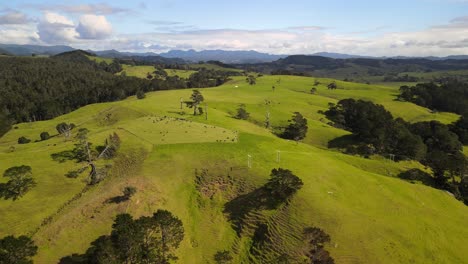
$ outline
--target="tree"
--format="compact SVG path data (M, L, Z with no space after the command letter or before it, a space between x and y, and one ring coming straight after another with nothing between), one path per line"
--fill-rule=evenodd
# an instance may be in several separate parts
M44 141L49 139L50 137L49 133L47 132L42 132L40 135L41 141Z
M79 162L87 161L89 163L93 162L92 161L91 144L88 140L88 136L89 130L85 128L80 128L77 133L75 137L78 141L73 151L75 159Z
M151 216L145 216L135 220L130 214L121 214L116 216L110 236L102 236L93 242L84 255L74 255L62 258L61 263L129 263L133 264L146 263L168 264L172 261L177 259L173 251L178 248L184 237L184 229L180 220L169 212L164 210L159 210Z
M4 172L3 176L9 178L9 181L6 183L0 183L0 197L2 197L6 200L10 199L15 200L23 196L32 188L37 184L32 177L32 170L30 166L22 165L21 166L11 167Z
M265 188L271 196L278 200L285 201L299 190L303 185L302 180L295 175L289 170L280 168L271 170L271 177L265 185Z
M240 104L238 109L237 107L237 113L235 117L238 119L246 120L250 117L250 113L247 112L245 108L245 104Z
M36 256L38 248L30 238L26 236L21 236L17 237L11 236L6 236L0 240L0 264L33 264L31 257Z
M196 112L200 103L204 101L204 98L200 91L195 89L192 94L190 98L193 101L187 101L185 102L187 106L187 107L195 109L194 110L194 115L196 115Z
M311 263L318 264L335 264L334 259L330 256L329 252L324 249L325 244L330 243L330 236L321 229L316 227L306 227L303 232L304 240L308 242L308 246L311 247L307 253L308 258L310 259Z
M18 144L26 144L31 142L31 140L23 136L22 135L19 139L18 137Z
M82 255L75 254L67 257L62 258L60 263L65 263L69 264L76 263L121 263L136 264L145 263L168 264L172 261L177 259L174 252L179 246L184 237L184 229L181 221L170 212L163 210L158 210L153 216L141 217L135 220L130 214L121 214L117 216L112 227L112 231L110 235L102 236L90 244L92 246Z
M172 215L172 213L166 210L159 210L153 214L153 219L156 224L155 229L158 233L159 242L156 249L160 257L161 263L169 263L170 260L176 260L177 258L174 254L175 249L177 249L184 237L184 230L183 225L181 220L176 217Z
M140 90L138 91L137 91L136 95L137 99L144 99L146 96L144 92L145 91Z
M105 141L105 145L103 149L100 149L96 148L100 153L97 158L101 158L103 157L107 159L113 158L116 154L118 150L120 147L121 141L119 136L115 132L109 136Z
M337 89L337 84L334 82L333 82L329 84L328 83L327 87L330 91L331 90Z
M126 186L123 190L123 196L125 200L129 200L137 191L137 189L135 187L131 186Z
M247 79L246 77L246 82L250 85L255 85L256 83L256 77L253 75L248 75Z
M301 113L295 111L293 116L291 120L288 120L289 124L285 129L282 135L283 138L295 140L299 140L304 139L306 135L308 130L307 121L307 119L303 117Z
M73 123L68 124L64 122L60 123L56 126L56 128L57 132L61 135L63 135L67 140L71 135L71 130L76 127L75 126Z
M217 264L228 264L232 262L233 258L230 253L230 252L226 250L224 251L219 251L214 255L214 259Z

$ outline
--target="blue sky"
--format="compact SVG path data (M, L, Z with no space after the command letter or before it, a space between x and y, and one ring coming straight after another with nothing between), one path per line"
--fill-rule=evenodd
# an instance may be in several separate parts
M0 42L6 43L54 45L63 44L81 48L160 52L172 49L216 49L241 50L251 49L265 52L286 54L301 53L306 54L323 51L373 55L408 55L412 56L431 55L468 54L468 0L453 0L335 1L293 0L285 1L263 0L211 1L205 0L193 1L167 0L145 1L62 1L41 1L13 0L0 4Z

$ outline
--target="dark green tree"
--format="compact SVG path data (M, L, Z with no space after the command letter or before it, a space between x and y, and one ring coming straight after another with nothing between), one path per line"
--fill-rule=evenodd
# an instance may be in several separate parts
M237 113L235 117L238 119L247 120L250 116L250 112L249 114L246 110L246 108L245 104L240 104L238 108L237 109Z
M137 189L135 187L131 186L126 186L123 190L123 196L125 200L129 200L137 191Z
M0 264L31 264L34 262L30 259L37 254L38 247L34 243L29 237L25 236L13 237L15 236L6 236L0 240Z
M293 116L291 120L288 120L289 124L285 129L282 135L280 135L284 138L298 141L305 138L308 130L307 119L303 117L301 113L295 111Z
M214 255L214 259L217 264L227 264L232 263L233 258L230 253L229 251L225 250L223 251L219 251Z
M44 141L49 139L50 137L49 133L47 132L42 132L40 135L41 141Z
M28 191L36 185L36 183L32 177L32 170L30 166L23 165L21 166L11 167L4 172L3 176L9 178L9 181L6 183L0 183L0 197L2 197L6 200L9 199L16 200L20 198L25 195Z
M330 91L331 90L337 89L337 84L334 82L333 82L329 84L328 83L327 87Z
M194 115L196 115L198 107L200 104L200 103L204 101L204 98L200 91L195 89L190 97L191 101L187 101L185 102L187 106L187 107L195 109L194 110Z
M137 99L142 99L146 98L145 92L141 90L137 91L136 95Z
M31 140L23 136L22 135L19 139L18 137L18 144L27 144L31 142Z
M292 171L285 169L279 168L277 169L273 169L271 173L271 177L265 185L264 187L271 196L278 200L285 201L299 190L303 185L302 180L291 172Z
M246 79L246 82L250 85L255 85L256 83L256 77L253 75L248 75Z
M102 236L93 242L88 250L82 255L75 254L61 259L60 263L75 264L79 263L83 264L94 263L121 263L136 264L145 263L168 264L177 259L174 252L179 246L184 237L184 229L181 221L170 212L163 210L158 210L153 216L143 217L134 220L130 214L121 214L117 216L112 227L112 233L108 236Z
M57 132L61 135L63 135L66 139L70 138L71 134L71 130L76 126L72 123L67 124L69 123L61 122L63 123L59 123L56 127Z

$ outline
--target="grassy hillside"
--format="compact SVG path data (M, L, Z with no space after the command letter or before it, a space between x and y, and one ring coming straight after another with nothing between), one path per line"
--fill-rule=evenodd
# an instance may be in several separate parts
M135 66L124 64L122 65L123 71L121 72L125 72L127 76L133 77L146 78L146 77L148 73L152 74L155 70L155 67L153 66Z
M38 185L18 201L0 201L0 235L31 233L39 248L39 253L35 258L36 263L54 263L62 257L74 253L83 253L97 237L110 232L113 219L117 213L128 212L135 216L148 215L161 208L170 210L184 222L185 238L177 253L180 263L213 263L213 254L220 250L229 250L235 254L235 263L244 262L268 263L280 253L297 251L299 232L306 226L318 226L330 234L333 243L327 248L338 263L464 263L468 257L465 247L468 235L468 210L464 205L443 191L418 184L412 184L393 177L401 172L421 165L414 162L393 162L377 157L369 159L346 155L327 149L327 141L349 133L329 126L325 117L317 112L327 108L328 103L350 97L372 100L385 106L394 115L412 122L435 119L448 123L457 119L456 115L448 113L431 113L428 109L394 100L399 88L338 82L338 90L327 90L326 85L333 80L321 79L316 94L309 94L315 78L284 76L265 76L257 79L257 85L249 86L241 76L220 87L201 89L208 107L208 121L204 116L191 116L192 110L187 108L180 109L180 98L189 99L192 90L175 90L150 93L142 100L132 98L119 102L90 105L53 120L20 124L0 139L0 171L22 164L30 165ZM66 178L63 174L79 165L73 162L57 163L51 159L50 154L73 148L73 143L58 136L46 141L20 145L15 142L23 135L36 141L43 130L53 134L58 122L71 122L90 130L90 141L99 146L111 132L115 132L122 138L122 148L107 179L77 196L85 187L85 173L77 179ZM277 209L248 213L246 220L250 225L238 236L223 212L225 203L242 193L240 189L250 190L266 182L271 169L279 167L290 169L303 180L304 184L290 204ZM306 139L299 143L279 139L262 126L267 110L270 114L273 128L285 124L295 110L300 112L309 120L309 130ZM198 190L195 181L195 170L207 169L210 175L224 177L230 174L233 184L232 189L222 191L215 181L212 186L213 196ZM251 250L253 232L260 220L270 228L270 242L260 253ZM139 190L130 201L118 204L105 202L110 198L120 195L122 188L130 184ZM251 120L245 121L231 118L241 102L251 114ZM248 155L252 155L252 169L246 168ZM281 159L277 162L277 151L281 151Z

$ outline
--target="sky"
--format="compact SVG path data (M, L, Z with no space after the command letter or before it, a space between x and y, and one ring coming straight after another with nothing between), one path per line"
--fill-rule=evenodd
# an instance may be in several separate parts
M162 53L173 49L186 50L210 50L214 49L233 50L252 50L274 54L312 54L318 52L330 52L376 56L440 56L468 54L468 0L363 0L343 1L290 0L286 1L268 0L239 0L233 1L211 0L186 1L178 0L126 1L80 0L56 1L0 0L0 43L9 44L66 45L76 48L98 50L115 49L121 51Z

